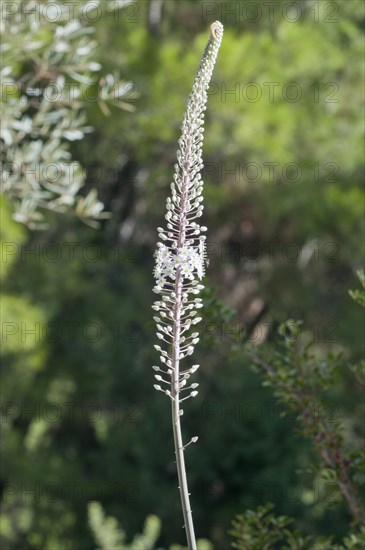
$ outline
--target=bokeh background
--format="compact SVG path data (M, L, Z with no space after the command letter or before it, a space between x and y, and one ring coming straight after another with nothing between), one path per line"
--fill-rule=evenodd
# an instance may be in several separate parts
M347 291L357 286L356 272L363 260L363 60L364 4L358 0L339 1L160 1L102 2L73 2L75 11L56 20L55 12L41 10L48 2L2 2L4 112L2 146L6 163L2 207L2 513L0 542L3 549L87 549L96 547L87 519L89 502L100 501L106 514L116 517L128 540L142 530L146 517L153 514L161 519L160 547L185 542L174 461L169 401L153 390L153 366L157 360L151 305L154 301L152 269L157 227L162 224L184 108L211 25L218 18L226 28L209 95L204 148L205 212L209 263L203 296L205 307L196 354L200 392L185 408L183 428L186 440L197 434L200 442L188 448L186 457L197 537L211 540L216 548L229 548L228 528L235 514L271 501L278 513L290 515L305 533L334 535L338 541L348 530L350 515L342 502L329 506L312 466L313 447L295 435L295 416L282 416L272 393L251 370L245 348L247 343L276 345L276 326L289 318L304 320L304 329L320 349L344 349L350 363L363 354L363 315ZM345 371L331 402L331 412L347 426L347 435L356 445L362 438L360 385ZM36 163L78 162L77 182L68 177L37 171ZM63 90L58 99L43 93L56 82ZM110 214L94 225L102 209ZM79 90L77 96L65 95L71 89ZM31 8L41 14L38 21Z

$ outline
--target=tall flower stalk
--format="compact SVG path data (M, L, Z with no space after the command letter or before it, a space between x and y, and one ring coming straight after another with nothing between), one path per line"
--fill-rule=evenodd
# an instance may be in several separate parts
M195 364L181 370L180 362L190 356L199 340L199 333L194 331L195 325L201 321L201 317L197 316L197 312L202 306L202 298L196 297L204 287L200 282L204 275L206 259L204 232L208 229L194 221L203 215L203 183L200 173L203 166L202 153L204 114L207 102L207 92L223 34L223 25L217 21L211 25L211 33L199 66L186 107L175 167L174 181L171 185L171 197L167 198L166 228L158 228L159 241L155 255L156 261L154 273L156 280L155 292L161 295L161 300L155 302L152 307L159 315L154 317L157 325L157 336L162 342L154 347L160 354L161 365L153 367L158 384L154 385L155 389L164 393L171 399L175 453L184 521L189 550L196 550L196 545L184 458L184 450L190 443L198 441L196 435L184 446L182 437L180 420L183 413L181 405L184 400L197 395L198 383L188 383L189 378L200 366Z

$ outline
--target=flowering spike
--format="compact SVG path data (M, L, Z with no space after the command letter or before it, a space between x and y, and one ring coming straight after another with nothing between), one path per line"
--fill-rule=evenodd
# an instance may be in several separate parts
M206 236L200 234L208 229L196 221L203 214L203 183L200 173L203 167L202 154L204 115L208 97L207 93L223 34L223 25L217 21L211 25L211 33L200 63L187 104L181 128L182 134L178 142L177 160L173 180L170 186L171 195L166 202L166 227L157 227L159 240L155 253L155 267L153 272L156 282L153 291L162 296L152 307L159 315L154 317L157 327L157 335L163 347L154 346L160 353L161 362L168 366L168 381L158 374L154 376L157 381L170 384L170 390L166 390L155 384L155 388L169 396L172 401L172 415L176 458L184 519L189 550L195 549L196 545L186 477L180 421L182 413L181 402L198 394L196 383L186 387L187 379L200 367L196 364L184 371L180 372L180 361L193 354L195 345L199 342L198 332L189 331L201 320L200 316L195 317L199 308L203 307L202 299L195 297L204 287L200 282L205 275L206 257ZM186 397L181 397L180 393L192 389ZM193 437L189 444L196 441L198 437Z

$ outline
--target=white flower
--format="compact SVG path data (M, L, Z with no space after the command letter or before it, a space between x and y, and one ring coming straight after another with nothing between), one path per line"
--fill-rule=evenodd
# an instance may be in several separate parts
M186 262L181 265L181 272L183 275L185 277L189 279L193 278L193 273L192 275L193 269L193 267L187 262Z

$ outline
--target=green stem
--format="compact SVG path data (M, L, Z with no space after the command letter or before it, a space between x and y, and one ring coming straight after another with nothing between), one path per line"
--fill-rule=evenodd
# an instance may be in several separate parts
M184 455L184 448L182 438L180 418L179 379L179 369L181 318L181 306L182 278L180 269L177 269L176 280L175 284L176 300L174 310L173 344L172 365L173 372L172 375L172 418L176 461L183 515L188 546L189 550L196 550L196 544L194 528L192 516L192 511L190 503Z

